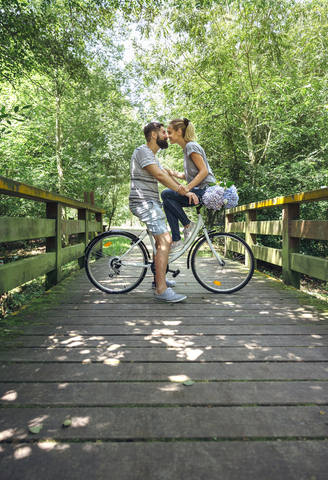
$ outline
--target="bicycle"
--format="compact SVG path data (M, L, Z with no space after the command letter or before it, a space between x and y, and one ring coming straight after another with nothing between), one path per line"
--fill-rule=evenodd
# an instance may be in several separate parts
M244 287L251 280L254 270L254 256L251 249L247 243L235 234L227 233L220 233L215 230L207 231L201 212L202 205L196 205L198 220L195 228L187 242L182 248L170 253L168 263L172 263L179 258L190 248L187 260L187 267L192 269L193 274L200 285L211 292L224 294L236 292ZM112 230L103 233L94 238L86 248L85 259L85 265L87 276L95 287L109 294L121 294L129 292L138 286L144 279L149 268L155 275L155 265L143 240L148 235L154 252L156 252L153 236L146 230L139 236L123 230ZM181 270L170 270L168 265L167 271L172 273L175 278ZM203 234L196 238L202 228Z

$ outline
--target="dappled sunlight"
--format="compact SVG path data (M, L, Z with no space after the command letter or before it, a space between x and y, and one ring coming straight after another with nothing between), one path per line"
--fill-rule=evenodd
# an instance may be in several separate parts
M59 356L55 359L58 361L63 361L67 360L67 356L65 355L61 356Z
M71 447L70 446L69 444L65 444L53 442L43 442L37 444L38 448L44 451L49 451L56 450L60 451L67 450Z
M170 326L168 325L174 326L181 325L182 323L182 321L164 321L162 322L165 326L166 325Z
M111 351L115 350L124 346L125 345L119 344L114 344L110 346L107 349L107 351Z
M170 337L168 338L161 338L161 342L168 346L169 347L184 347L189 345L189 346L194 344L194 342L187 340L182 339L178 340L175 338Z
M125 358L126 353L127 354L131 354L131 350L121 351L119 351L111 353L111 348L109 347L103 354L99 354L98 358L97 356L97 361L102 361L110 359L119 360Z
M1 397L1 400L10 402L11 401L15 401L17 399L18 395L16 391L15 390L11 390L7 392Z
M167 377L173 382L183 382L191 379L190 378L190 377L186 375L182 375L183 374L179 375L174 375Z
M158 335L156 336L165 335L173 335L178 334L178 332L177 330L173 330L162 328L164 329L157 329L152 331L152 335Z
M16 429L11 428L3 431L0 431L0 441L4 441L14 436L14 435L16 432L17 434Z
M170 392L174 391L178 391L181 390L181 385L180 385L177 383L172 383L167 385L159 387L158 388L159 390L164 391Z
M14 453L14 458L17 460L19 460L27 457L31 455L32 453L32 448L29 446L22 446L24 447L19 447Z
M117 359L106 359L103 361L103 365L104 364L112 366L118 366L120 363L121 362Z
M189 361L194 361L196 360L204 353L203 350L197 349L186 348L186 349L178 351L177 352L177 357L180 358L184 358Z
M89 424L90 421L90 417L73 417L71 421L72 421L71 426L71 427L76 428L80 427L84 427Z
M28 428L37 426L41 424L42 424L42 422L49 418L49 415L42 415L40 416L35 418L31 420L30 421L28 425L30 427Z

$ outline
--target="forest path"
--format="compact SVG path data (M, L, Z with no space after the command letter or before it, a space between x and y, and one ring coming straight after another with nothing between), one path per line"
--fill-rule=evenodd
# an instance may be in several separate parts
M214 295L199 286L181 258L175 291L188 294L188 298L184 303L169 305L154 302L149 274L136 290L124 295L109 296L95 289L82 271L70 277L9 319L6 327L19 335L0 344L0 479L106 479L143 480L147 479L302 480L327 479L328 432L328 312L315 306L311 298L257 272L244 290L231 295ZM44 428L37 434L29 433L29 427L40 425ZM69 428L61 425L68 417L71 421ZM182 383L188 380L195 381L189 386Z

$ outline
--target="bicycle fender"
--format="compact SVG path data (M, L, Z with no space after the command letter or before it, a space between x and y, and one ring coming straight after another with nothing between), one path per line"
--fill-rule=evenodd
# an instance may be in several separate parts
M85 248L84 253L86 253L87 249L102 238L107 236L109 232L110 233L123 233L130 237L133 241L137 242L139 238L135 235L127 231L123 230L111 230L102 233L97 236L88 243ZM140 244L141 248L143 248L147 255L150 260L150 255L147 246L143 243L145 242L140 242Z
M200 241L202 241L205 237L206 239L205 234L204 234L197 238L197 239L192 245L190 249L189 250L187 260L187 268L190 269L190 258L194 249ZM210 235L218 232L215 231L217 230L212 230L208 232L208 235Z

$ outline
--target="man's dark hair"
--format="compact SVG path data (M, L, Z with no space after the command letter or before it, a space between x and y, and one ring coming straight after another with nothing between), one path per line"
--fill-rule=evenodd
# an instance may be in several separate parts
M144 127L143 131L147 142L149 142L151 139L151 132L154 131L160 131L158 130L162 127L164 127L164 125L158 122L151 122Z

